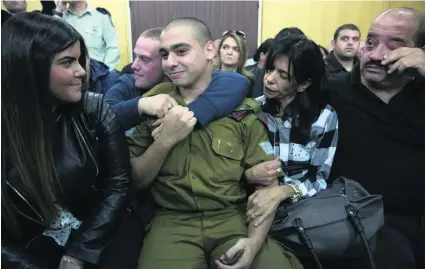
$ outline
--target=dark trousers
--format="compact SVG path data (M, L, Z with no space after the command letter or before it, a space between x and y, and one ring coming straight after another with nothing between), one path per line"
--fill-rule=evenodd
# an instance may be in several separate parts
M103 254L99 269L136 269L138 266L138 262L145 234L145 227L152 221L154 214L153 199L148 191L143 191L145 192L138 193L132 198L131 205L124 213L117 230L112 236L109 245Z
M377 269L425 269L425 217L399 216L385 214L385 224L378 233L376 251L374 255ZM323 269L367 269L371 268L365 252L365 259L359 260L346 259L329 261L325 260L321 261ZM310 259L302 260L305 269L316 269L317 267Z
M127 209L123 215L118 228L112 236L108 246L103 253L99 269L136 269L141 249L143 244L144 232L144 228L137 216L131 209Z

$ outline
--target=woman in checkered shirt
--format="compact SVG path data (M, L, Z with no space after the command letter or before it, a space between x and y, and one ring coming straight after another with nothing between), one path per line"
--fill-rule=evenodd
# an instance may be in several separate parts
M273 151L275 159L252 167L245 172L245 177L249 183L265 187L255 192L249 199L247 211L247 221L254 221L259 225L269 214L274 214L279 218L278 206L285 201L295 202L301 199L311 197L327 187L326 181L330 172L336 148L338 136L338 119L335 111L328 103L328 92L326 86L327 70L319 46L303 35L289 35L284 38L277 40L268 55L266 62L266 72L264 78L264 95L261 99L264 103L262 111L258 116L267 127L273 147L265 150Z

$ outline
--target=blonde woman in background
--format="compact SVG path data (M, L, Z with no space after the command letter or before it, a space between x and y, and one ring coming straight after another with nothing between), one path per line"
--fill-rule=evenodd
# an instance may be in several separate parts
M255 80L253 74L245 70L244 68L247 55L247 49L246 36L244 32L240 31L230 31L228 30L223 33L222 37L217 49L218 53L215 69L227 71L231 71L239 73L243 75L249 79L251 83L251 88L248 93L248 97L250 97Z

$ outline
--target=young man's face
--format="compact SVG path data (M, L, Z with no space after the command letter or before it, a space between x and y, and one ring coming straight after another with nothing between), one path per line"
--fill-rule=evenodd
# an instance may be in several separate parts
M162 59L162 64L164 72L172 81L176 85L182 88L190 88L209 72L210 74L210 64L215 55L215 44L211 41L207 42L203 47L196 38L194 31L190 26L179 26L177 25L162 32L160 39L160 51Z
M153 87L157 84L163 79L164 75L162 68L161 62L161 58L159 52L159 41L151 38L146 38L142 37L137 40L134 50L134 61L131 67L134 71L135 79L135 87L142 89L149 89Z
M338 56L343 59L352 59L357 56L358 50L359 50L360 40L360 35L359 31L345 29L347 30L341 30L336 41L334 41L334 53Z

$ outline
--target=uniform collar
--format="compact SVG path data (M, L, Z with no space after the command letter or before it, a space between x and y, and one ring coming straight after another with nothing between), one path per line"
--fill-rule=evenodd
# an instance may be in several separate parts
M95 9L92 8L87 5L86 8L86 10L78 17L81 17L85 15L85 14L89 14L92 15L92 13L93 13ZM79 16L70 9L69 8L65 10L65 13L71 14L75 16Z

